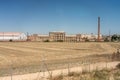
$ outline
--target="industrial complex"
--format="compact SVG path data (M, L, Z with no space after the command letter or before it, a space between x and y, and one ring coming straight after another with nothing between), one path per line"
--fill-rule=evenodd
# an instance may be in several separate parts
M63 31L55 31L49 32L49 34L44 35L38 34L26 35L25 33L19 32L0 32L0 41L33 41L48 42L77 42L92 41L96 41L101 42L99 41L104 41L105 37L103 37L100 33L100 17L98 17L98 34L92 34L94 33L88 34L76 34L70 35Z
M35 34L28 36L28 41L38 41L45 42L49 41L56 42L75 42L90 41L103 41L103 38L101 34L100 33L100 17L98 17L98 34L97 35L90 33L92 34L78 34L70 35L65 33L67 32L61 31L57 31L49 32L49 34L45 35Z
M69 35L65 33L67 32L61 31L52 31L54 32L49 32L49 34L47 35L43 35L35 34L28 36L28 40L31 41L39 41L44 42L48 41L55 42L75 42L88 41L97 41L98 37L97 35L91 34L79 34ZM102 39L102 37L100 34L100 39Z
M0 41L35 41L46 42L50 41L51 42L75 42L90 41L97 41L98 37L98 35L90 34L76 34L70 35L65 33L67 32L61 31L52 31L54 32L49 32L49 34L45 35L38 34L26 35L25 33L17 32L0 32ZM102 37L101 34L99 38L102 40Z

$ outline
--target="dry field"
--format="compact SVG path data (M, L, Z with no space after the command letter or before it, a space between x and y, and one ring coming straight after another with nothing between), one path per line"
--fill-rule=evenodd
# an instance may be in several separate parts
M42 60L44 60L46 64L47 64L49 69L54 69L61 68L67 65L65 64L69 62L70 62L72 66L74 66L78 65L79 61L81 61L81 58L83 58L87 57L91 55L97 54L99 55L106 54L110 54L116 51L116 49L120 48L120 43L99 43L95 42L79 43L69 43L65 42L63 43L51 42L47 43L37 42L0 42L0 76L7 75L9 75L11 67L12 67L13 70L11 71L15 74L20 74L32 72L36 72L40 70L42 64Z

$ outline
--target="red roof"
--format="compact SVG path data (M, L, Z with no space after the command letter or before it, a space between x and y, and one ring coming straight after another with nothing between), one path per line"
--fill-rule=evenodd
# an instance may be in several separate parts
M0 36L18 36L22 34L21 32L0 32Z

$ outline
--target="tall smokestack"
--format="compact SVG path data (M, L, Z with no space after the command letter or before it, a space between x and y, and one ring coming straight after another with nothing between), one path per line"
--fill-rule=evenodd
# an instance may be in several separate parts
M100 41L100 17L98 17L98 41Z

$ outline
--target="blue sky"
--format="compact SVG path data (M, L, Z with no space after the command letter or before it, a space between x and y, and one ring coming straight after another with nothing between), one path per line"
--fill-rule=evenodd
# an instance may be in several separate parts
M120 0L0 0L0 32L24 32L44 34L48 34L48 32L53 31L64 31L68 33L69 34L84 33L88 33L86 34L92 33L97 34L97 30L98 22L97 20L99 15L101 19L101 34L105 34L106 36L111 30L111 34L116 33L120 34Z

